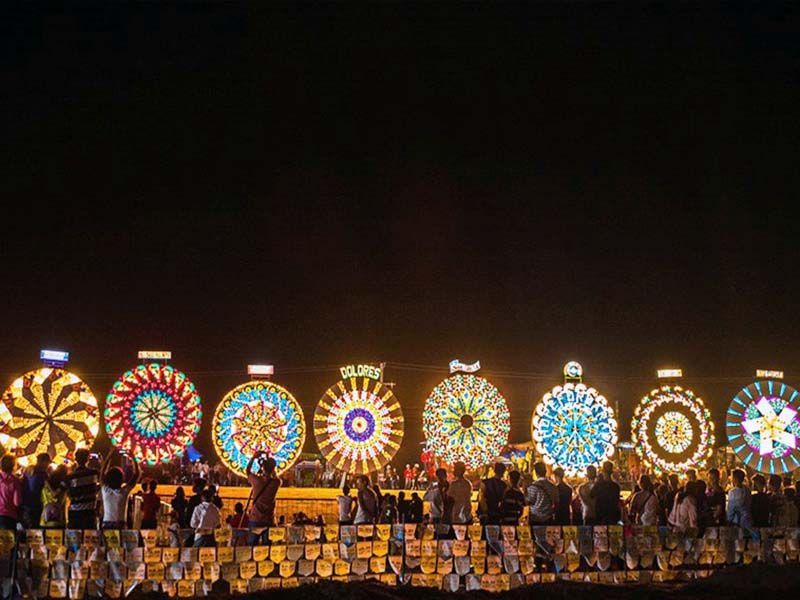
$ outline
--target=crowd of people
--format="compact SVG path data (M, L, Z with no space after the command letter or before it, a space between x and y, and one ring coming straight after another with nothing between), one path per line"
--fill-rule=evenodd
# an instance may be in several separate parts
M683 531L721 525L735 525L747 528L799 526L800 499L794 482L789 478L756 474L749 479L742 469L734 469L724 480L719 470L714 467L699 477L695 469L688 469L682 479L677 474L641 475L632 492L624 499L611 462L605 462L600 470L591 465L581 481L568 482L563 469L555 468L551 473L544 463L533 464L533 474L523 474L500 463L494 464L492 476L481 480L477 486L478 498L476 515L471 500L474 486L465 476L466 469L463 463L455 463L452 473L440 467L422 496L415 491L407 499L405 493L381 494L381 488L364 475L355 478L356 493L353 497L349 486L344 486L338 500L339 524L391 523L520 524L527 510L526 522L532 526L555 525L602 525L621 524L667 526Z
M352 482L356 494L346 482L337 498L338 520L341 525L379 523L519 524L524 516L530 525L636 524L669 526L679 530L731 524L743 527L798 526L800 502L794 482L788 478L756 474L749 478L742 469L722 473L713 467L700 476L691 468L684 474L641 475L633 492L623 500L612 462L605 462L600 470L590 466L581 481L568 480L560 467L550 470L541 462L534 464L531 474L508 469L504 463L496 463L490 476L476 482L468 480L464 463L455 463L451 472L439 467L423 490L382 493L382 481L394 488L396 472L387 468L376 481L365 475L356 476ZM6 455L0 459L0 529L33 528L107 529L156 528L159 516L167 513L171 531L196 530L189 543L209 546L214 541L204 532L222 525L222 502L216 485L203 478L195 477L189 497L181 486L167 503L158 495L158 481L147 478L137 490L142 474L136 459L124 457L116 467L114 450L101 462L86 450L77 450L71 470L62 464L54 468L48 454L39 454L35 463L19 474L14 456ZM277 475L275 460L261 452L251 459L245 472L252 492L246 506L238 501L226 522L233 527L257 529L286 523L285 516L276 517L276 495L283 482ZM290 517L293 524L322 524L322 518L298 513ZM138 497L138 524L134 520L129 500L133 493ZM415 488L420 478L409 481L402 482ZM474 490L478 491L476 508L472 502Z

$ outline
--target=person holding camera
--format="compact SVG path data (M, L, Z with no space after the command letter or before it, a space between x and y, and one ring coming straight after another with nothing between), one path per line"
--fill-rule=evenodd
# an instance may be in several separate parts
M252 502L248 517L249 528L270 527L275 527L275 516L276 496L282 481L276 476L276 462L274 458L270 457L263 451L258 451L250 460L246 468L248 482L252 485ZM253 472L253 465L258 460L258 472Z

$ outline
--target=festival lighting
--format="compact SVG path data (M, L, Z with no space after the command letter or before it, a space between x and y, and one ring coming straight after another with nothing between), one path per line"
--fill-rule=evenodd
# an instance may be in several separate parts
M263 451L275 459L278 475L291 467L302 451L305 440L305 423L302 409L291 393L277 383L260 380L255 380L240 385L229 391L218 406L213 417L212 439L216 452L225 465L240 476L245 476L247 464L256 453ZM255 464L253 470L257 472L259 465Z
M27 373L15 380L5 392L0 403L0 442L5 450L15 454L21 466L32 465L38 453L48 453L55 463L61 463L68 458L72 458L76 449L91 446L99 430L99 419L97 402L89 387L76 375L59 368L44 367Z
M480 361L476 361L475 363L469 364L464 363L457 359L453 359L449 364L449 372L452 374L458 372L470 373L474 373L481 369Z
M426 402L423 414L423 428L428 446L436 457L450 464L459 461L464 462L468 469L475 469L490 463L500 454L507 443L510 429L510 415L506 401L496 387L484 378L470 373L457 373L444 380L433 389Z
M792 387L778 380L770 379L753 382L739 391L728 408L726 422L728 440L737 456L748 466L757 471L770 474L783 474L796 470L800 465L800 449L798 449L798 436L800 436L800 422L797 417L800 406L800 394Z
M321 453L337 469L354 474L366 474L379 470L393 458L399 448L403 437L404 419L399 402L389 387L380 381L381 369L370 365L348 365L340 369L342 379L326 391L318 403L314 415L314 434Z
M713 452L714 440L714 427L710 412L704 405L703 401L690 390L678 386L662 385L643 398L635 410L631 425L632 437L636 452L647 466L657 472L682 472L689 468L703 468Z
M194 386L185 374L167 365L153 363L140 365L122 375L114 384L106 399L106 405L104 413L106 430L112 443L122 450L149 464L165 462L182 455L187 447L193 443L199 431L202 418L201 402Z
M614 412L604 397L593 388L588 388L583 384L569 381L562 386L555 386L550 392L546 393L536 407L531 420L532 438L536 445L536 450L547 464L562 467L569 476L583 474L589 465L598 465L612 456L617 439L617 423L614 417ZM580 378L583 374L580 364L572 362L563 367L566 380Z

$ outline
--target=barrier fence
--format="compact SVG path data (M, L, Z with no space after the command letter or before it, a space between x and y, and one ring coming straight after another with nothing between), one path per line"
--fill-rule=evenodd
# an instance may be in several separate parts
M350 581L373 579L388 585L430 586L455 591L459 589L501 591L527 584L543 584L563 580L605 583L659 582L700 578L728 565L762 562L797 562L800 557L800 528L746 530L724 527L681 533L658 527L588 526L507 526L403 524L399 525L317 526L309 525L250 530L224 528L198 532L207 546L193 547L192 530L174 531L162 526L155 530L28 530L15 537L12 531L0 531L0 552L6 585L12 580L31 598L125 597L134 592L164 592L171 596L187 597L216 592L236 594L281 587L287 588L323 580Z

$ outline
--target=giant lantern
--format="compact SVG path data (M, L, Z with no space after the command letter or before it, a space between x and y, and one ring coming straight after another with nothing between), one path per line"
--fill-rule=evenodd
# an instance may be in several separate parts
M579 363L572 361L565 365L563 372L565 384L556 386L543 396L533 412L531 423L532 436L537 451L548 465L563 468L566 474L572 476L582 474L591 465L597 466L614 455L617 438L617 424L613 410L605 398L595 388L586 386L583 382L583 369Z
M684 388L675 382L683 375L681 369L664 369L657 372L662 383L642 399L635 409L631 425L633 444L636 452L646 466L657 472L683 472L689 468L703 468L714 450L714 426L710 412L705 406L702 399L691 390Z
M316 406L313 420L314 434L320 451L328 462L338 470L354 474L367 474L379 470L393 458L400 446L404 431L404 420L400 405L391 388L383 382L381 367L361 364L344 366L340 370L341 380L326 390Z
M246 475L246 468L253 456L261 451L275 459L277 474L282 473L293 465L302 451L306 435L303 411L296 399L286 388L269 380L273 373L272 365L248 365L248 373L251 378L248 382L238 385L227 393L215 411L212 428L212 441L218 456L227 467L240 476ZM255 462L252 469L257 472L259 465Z
M97 402L90 388L81 378L65 369L69 356L67 352L52 350L42 350L40 356L44 366L26 373L13 381L3 394L0 404L0 442L5 450L15 455L20 465L27 466L35 463L36 454L47 453L56 465L73 456L76 449L90 447L99 431L99 414Z
M202 419L201 401L194 385L184 373L165 363L172 357L169 351L141 351L138 356L142 363L123 374L115 383L107 396L104 414L106 431L112 443L121 450L148 464L167 462L182 455L193 442L199 432Z
M726 420L726 430L729 443L738 457L749 467L756 471L768 474L784 474L800 468L800 450L797 445L800 434L800 421L797 416L800 409L800 394L791 386L783 382L783 371L757 370L757 380L742 389L736 394L727 411Z
M486 379L475 374L480 368L480 363L466 364L454 359L450 364L450 375L434 388L426 401L423 416L423 429L428 447L437 458L449 464L462 461L469 470L484 466L498 457L507 443L510 429L510 415L506 400L496 387Z

